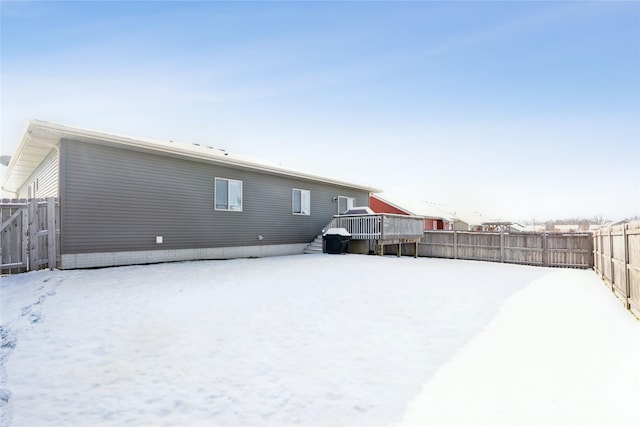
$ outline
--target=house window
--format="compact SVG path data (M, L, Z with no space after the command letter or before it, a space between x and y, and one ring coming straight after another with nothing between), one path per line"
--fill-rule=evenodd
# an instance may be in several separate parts
M216 210L237 211L242 211L242 181L222 178L215 178L215 195L214 202Z
M310 190L292 189L292 213L299 215L310 215Z
M27 189L28 191L28 199L31 199L36 197L37 195L37 180L29 184Z
M349 210L354 207L355 199L350 197L338 196L338 214L341 215L345 213Z

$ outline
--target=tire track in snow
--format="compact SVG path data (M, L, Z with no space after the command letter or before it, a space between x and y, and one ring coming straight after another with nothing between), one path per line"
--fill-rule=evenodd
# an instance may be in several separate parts
M46 278L37 290L38 296L34 302L21 308L19 317L0 326L0 384L6 383L7 376L5 366L11 354L18 344L18 331L25 331L38 324L42 323L45 319L43 312L44 303L48 297L55 296L57 287L64 279L53 280L50 278ZM12 392L8 389L0 387L0 427L7 427L11 425L12 417L10 402Z

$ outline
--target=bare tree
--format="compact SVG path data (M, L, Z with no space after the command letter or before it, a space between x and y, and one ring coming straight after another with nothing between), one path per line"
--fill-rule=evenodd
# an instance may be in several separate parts
M601 215L595 215L590 220L592 224L597 225L602 225L608 222L610 222Z

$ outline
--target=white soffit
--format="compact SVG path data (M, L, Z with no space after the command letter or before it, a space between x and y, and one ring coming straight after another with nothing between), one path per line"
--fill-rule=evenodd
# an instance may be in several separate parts
M30 133L30 128L31 122L23 133L20 144L16 152L11 159L6 172L5 179L2 185L3 189L12 192L16 192L33 173L42 162L52 151L57 149L57 144L59 140L51 137L43 138L34 138Z
M130 137L105 133L35 120L30 120L24 132L19 147L9 165L3 185L3 189L14 192L18 190L53 149L57 149L61 138L78 139L89 139L98 142L104 142L201 160L218 162L230 165L272 173L348 187L373 193L381 192L377 189L312 175L306 173L282 168L262 162L231 154L219 149L193 144Z

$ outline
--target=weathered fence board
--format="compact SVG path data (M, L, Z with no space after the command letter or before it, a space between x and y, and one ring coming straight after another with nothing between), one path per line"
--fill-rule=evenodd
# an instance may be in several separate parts
M609 227L600 228L593 233L594 261L594 269L615 295L622 301L626 308L630 310L640 318L640 221L636 221Z
M425 231L419 245L419 255L426 257L436 257L533 265L557 267L588 268L593 267L593 251L591 234L585 233L558 234L546 233L502 233L458 231Z
M56 198L46 199L14 200L3 199L0 203L0 217L2 221L0 225L0 273L14 273L43 268L56 268L59 263L59 204Z
M26 200L16 200L11 203L4 203L0 204L0 217L1 221L0 228L0 267L2 270L9 269L13 270L26 269L28 265L26 254L27 250L26 240L24 238L28 229L28 220L25 220L25 212L28 205Z
M559 267L592 268L593 264L593 248L592 235L589 233L551 234L543 234L543 254L546 253L548 258L545 260L544 265Z

